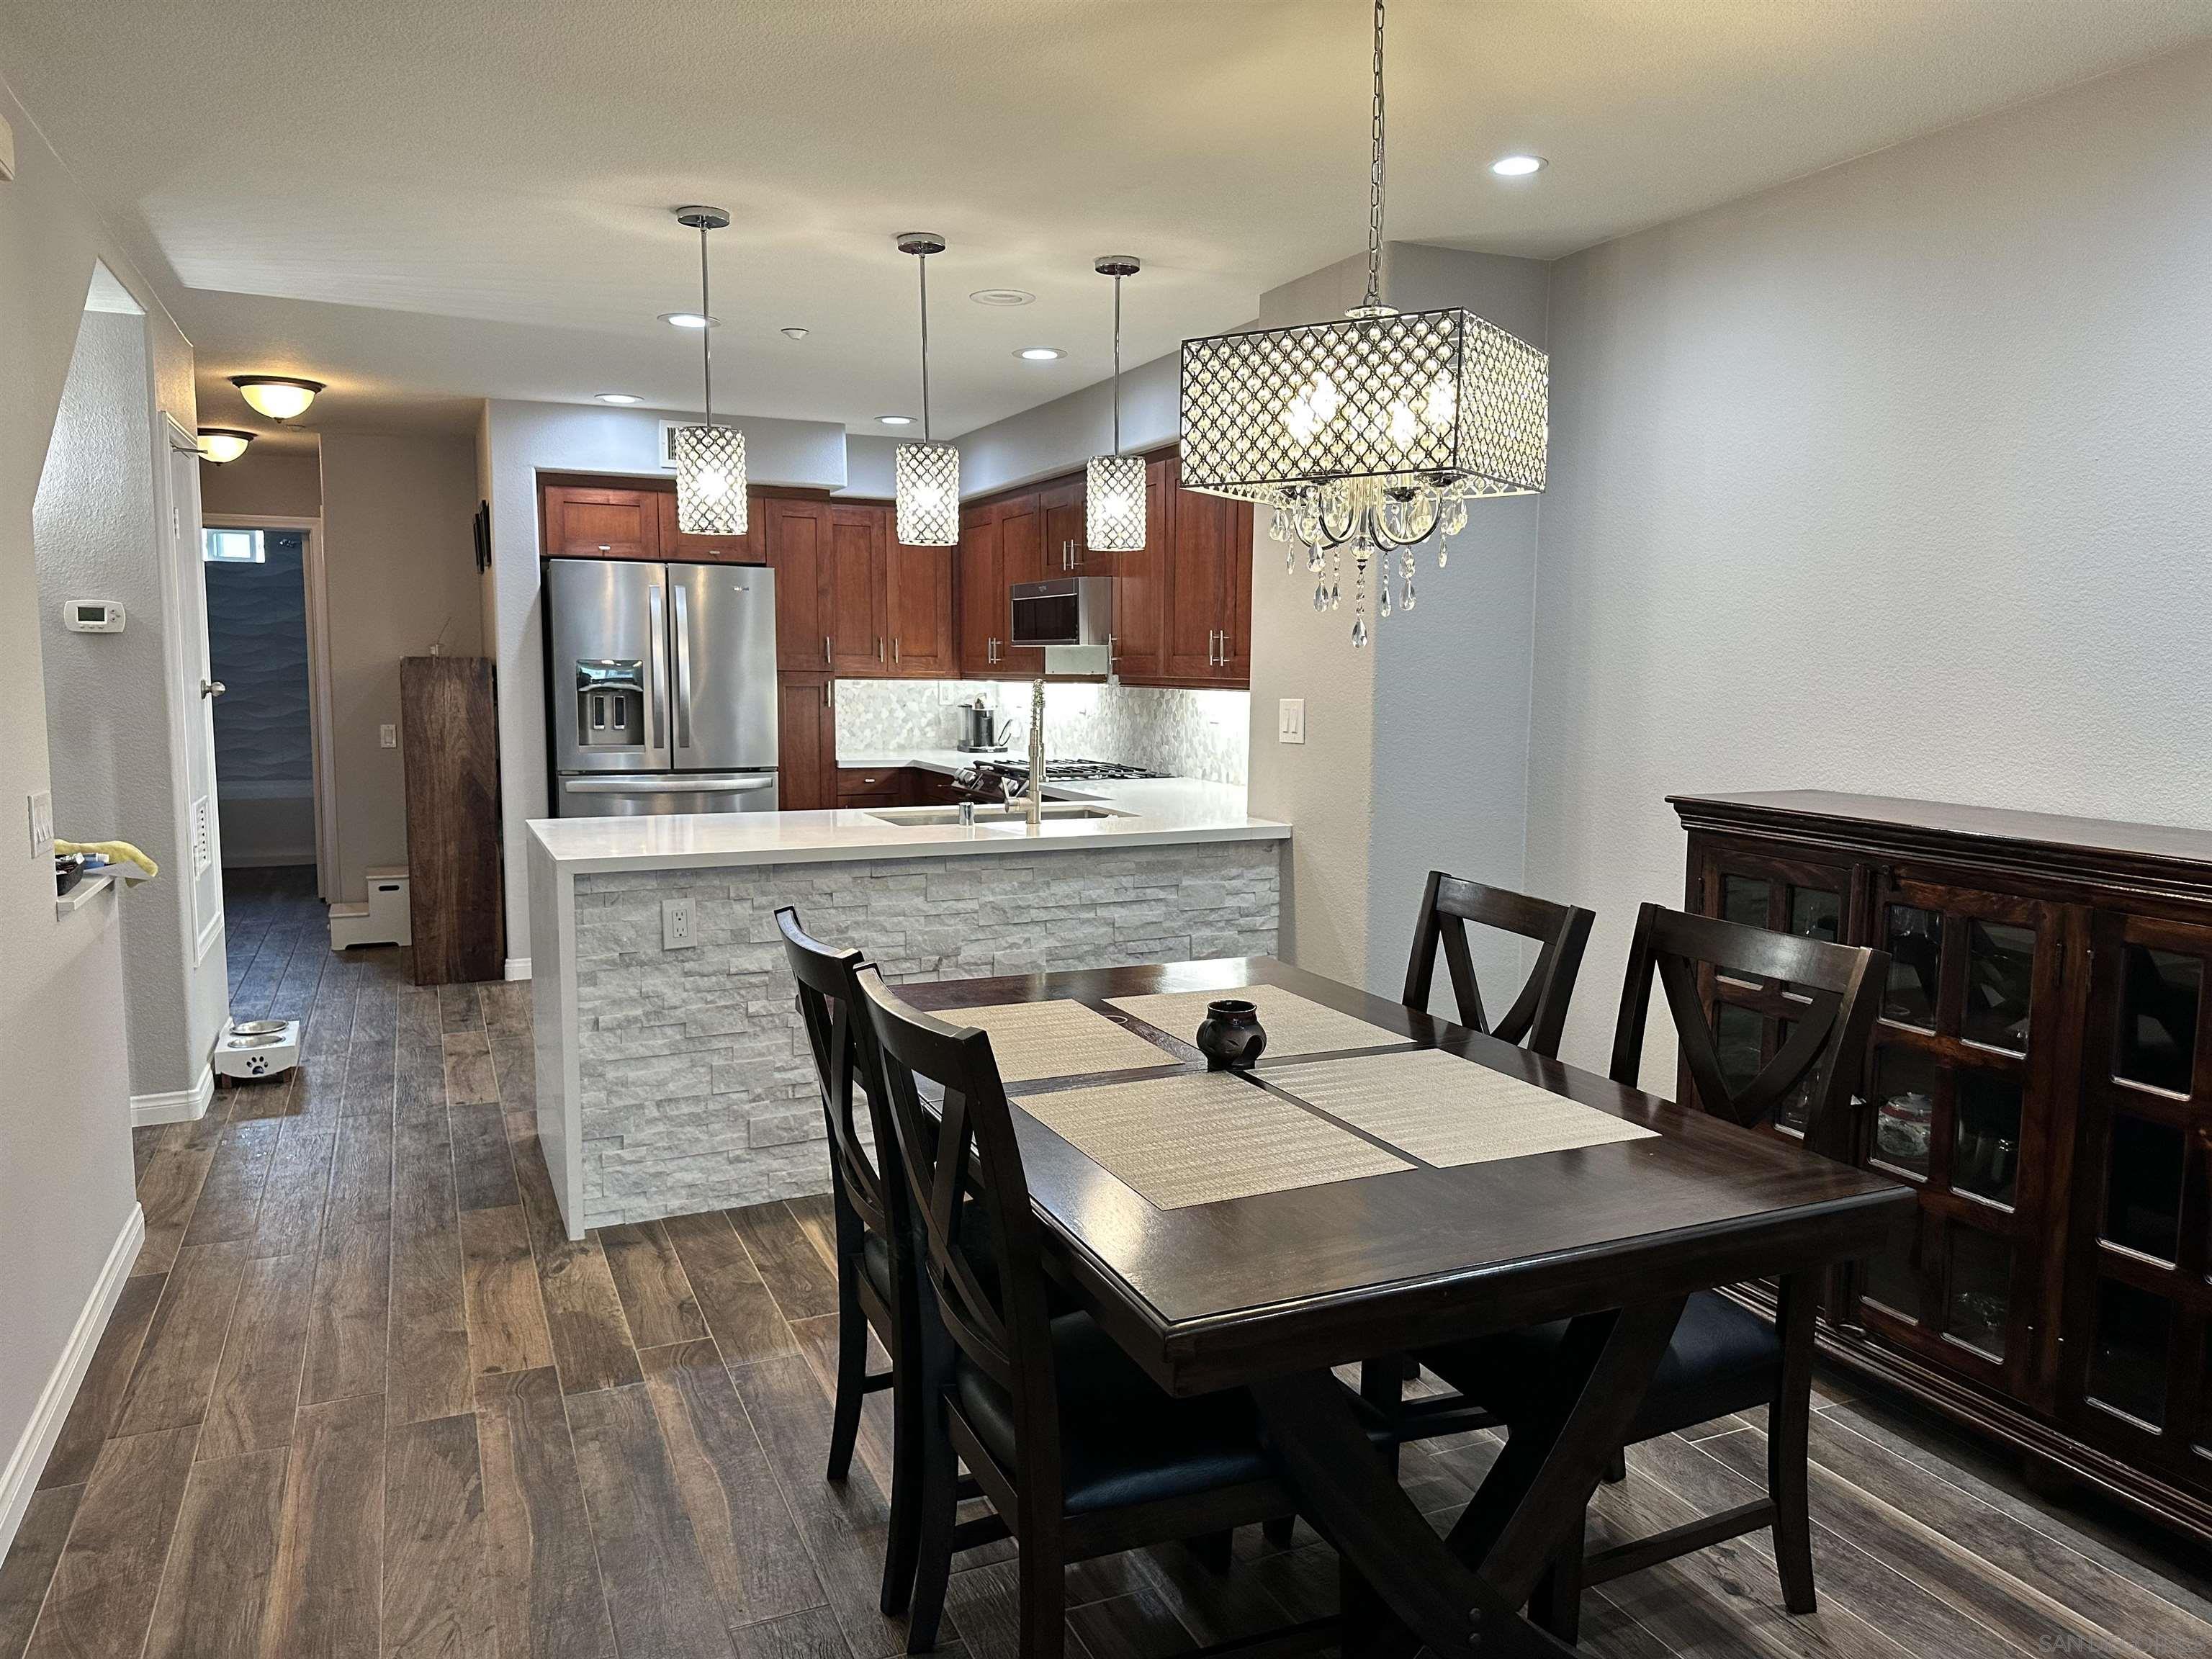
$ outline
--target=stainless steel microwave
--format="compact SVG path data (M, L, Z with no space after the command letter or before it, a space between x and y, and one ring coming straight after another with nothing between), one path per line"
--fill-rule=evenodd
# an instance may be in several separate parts
M1077 577L1012 585L1010 644L1015 647L1107 647L1112 629L1110 577Z

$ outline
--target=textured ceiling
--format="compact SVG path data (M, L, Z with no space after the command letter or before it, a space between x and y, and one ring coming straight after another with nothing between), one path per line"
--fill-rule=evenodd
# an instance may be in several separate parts
M1127 290L1127 362L1251 317L1261 290L1358 251L1364 238L1368 8L1362 0L0 0L0 69L143 262L199 349L207 420L258 424L221 379L243 369L306 373L332 383L311 419L329 427L466 422L483 395L574 401L621 389L661 405L696 404L697 342L654 319L696 301L696 240L665 210L695 199L729 206L737 222L714 239L718 400L734 411L836 420L874 432L873 415L916 410L915 269L890 237L915 227L945 233L951 249L932 264L934 405L939 432L958 432L1103 377L1108 288L1088 267L1100 252L1133 252L1147 264ZM1701 208L2212 34L2209 0L1396 0L1391 8L1391 237L1550 257ZM1497 180L1486 163L1516 149L1551 158L1534 179ZM1034 307L988 311L964 296L988 285L1035 290ZM1035 367L1012 356L1033 343L1066 348L1064 362Z

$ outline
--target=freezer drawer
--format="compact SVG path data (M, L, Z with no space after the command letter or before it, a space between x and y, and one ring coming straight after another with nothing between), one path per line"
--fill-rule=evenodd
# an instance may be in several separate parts
M562 777L557 781L556 817L623 816L775 811L778 810L778 780L774 771L723 775L604 775Z

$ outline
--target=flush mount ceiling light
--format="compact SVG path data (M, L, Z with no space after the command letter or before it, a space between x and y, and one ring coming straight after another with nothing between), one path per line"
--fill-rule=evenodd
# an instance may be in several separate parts
M715 536L743 536L748 529L747 471L744 435L736 428L714 422L711 398L711 328L701 330L702 361L702 422L676 427L671 435L677 474L678 524L682 533ZM711 319L708 295L708 234L729 224L729 212L718 207L694 205L675 209L678 222L699 231L701 306L696 317Z
M1180 376L1182 486L1267 506L1275 539L1304 544L1318 611L1340 605L1342 548L1353 554L1354 647L1367 643L1366 575L1370 562L1400 552L1400 605L1414 605L1413 544L1462 529L1470 497L1540 492L1545 486L1548 372L1547 354L1460 307L1401 314L1380 301L1384 179L1383 0L1375 0L1367 294L1346 319L1184 341ZM1376 609L1387 617L1392 603L1386 559Z
M915 256L920 279L922 443L900 445L895 454L896 536L899 544L914 546L951 546L957 544L959 510L959 455L955 447L933 443L929 420L928 323L927 293L927 258L947 246L936 233L902 233L895 240L899 251Z
M642 403L642 398L637 395L621 392L602 392L595 395L596 400L607 404L623 406L635 405Z
M802 341L808 337L810 331L806 326L785 326L779 331L786 337L793 341Z
M236 428L202 428L198 429L200 452L207 460L219 464L225 464L234 460L243 454L256 435L251 432Z
M1119 394L1121 364L1121 292L1122 280L1140 270L1139 261L1133 256L1115 255L1098 258L1093 269L1114 281L1113 390L1112 453L1091 458L1086 465L1085 496L1086 543L1094 551L1135 551L1144 549L1146 516L1146 466L1142 458L1121 454Z
M233 376L231 381L251 407L264 416L280 421L291 419L304 412L325 387L324 383L295 377L265 375Z
M889 426L907 426L914 423L914 416L896 414L885 414L875 417L878 422Z
M720 326L719 319L702 313L680 311L660 314L659 319L673 326L694 330L708 329Z
M1548 164L1544 157L1516 153L1502 157L1492 163L1491 169L1494 174L1507 177L1520 177L1534 173Z
M1019 349L1015 355L1024 361L1036 362L1057 361L1064 356L1065 353L1058 349L1043 346L1034 346Z
M988 307L1006 307L1024 306L1033 302L1036 295L1030 292L1009 288L980 289L971 292L969 297L975 303Z

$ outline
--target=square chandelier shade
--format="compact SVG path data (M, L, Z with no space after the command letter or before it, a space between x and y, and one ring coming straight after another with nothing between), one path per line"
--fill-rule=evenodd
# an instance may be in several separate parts
M1341 478L1425 483L1447 497L1532 493L1544 489L1547 435L1548 363L1547 354L1462 308L1368 316L1185 341L1181 358L1182 482L1188 488L1268 504L1325 481Z
M952 546L959 540L959 453L949 444L901 444L895 453L896 539L902 544L912 546Z
M748 529L747 472L744 435L738 428L719 424L677 427L671 437L676 465L678 529L687 535L743 536Z
M1096 456L1087 462L1085 483L1086 546L1093 551L1137 551L1146 545L1147 508L1146 465L1142 456Z

